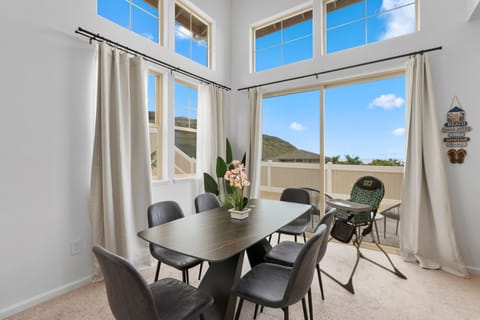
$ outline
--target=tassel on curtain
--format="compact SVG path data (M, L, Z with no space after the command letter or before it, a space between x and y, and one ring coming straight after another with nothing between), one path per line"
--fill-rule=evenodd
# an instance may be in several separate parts
M149 265L151 261L147 243L137 237L137 232L146 228L147 207L151 204L151 180L148 132L148 121L146 103L146 76L144 62L140 56L132 58L127 54L103 44L99 45L97 108L93 156L91 173L90 214L92 224L93 244L98 244L128 259L137 267ZM94 258L94 280L101 280L101 269Z
M433 85L430 72L430 67L427 56L418 54L410 58L407 64L407 143L406 162L402 196L400 235L400 247L402 256L406 261L418 262L421 267L431 269L441 269L461 277L468 277L468 273L458 249L453 225L452 212L448 190L448 184L445 166L445 162L434 98Z

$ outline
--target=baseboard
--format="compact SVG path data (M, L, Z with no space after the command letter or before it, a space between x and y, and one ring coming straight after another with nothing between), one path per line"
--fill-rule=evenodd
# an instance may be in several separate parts
M480 268L478 267L467 266L467 270L470 274L478 276L480 275Z
M83 278L65 285L46 292L28 299L24 300L13 305L0 310L0 319L3 319L7 317L15 314L28 308L51 299L75 289L90 283L92 278L91 274L90 276Z

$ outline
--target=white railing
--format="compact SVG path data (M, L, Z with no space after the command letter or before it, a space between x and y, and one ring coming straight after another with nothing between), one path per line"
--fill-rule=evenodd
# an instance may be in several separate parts
M180 149L177 147L175 147L175 173L179 175L190 175L195 173L196 161L196 159L192 158L185 153Z
M325 192L330 193L345 194L349 194L353 184L359 177L369 175L375 176L382 180L385 185L386 194L384 198L393 199L400 199L403 180L404 167L386 166L358 165L343 165L327 163L323 174L325 178ZM321 190L323 188L321 185L322 177L319 163L292 163L267 161L261 163L261 173L260 190L263 191L279 193L286 187L309 187Z

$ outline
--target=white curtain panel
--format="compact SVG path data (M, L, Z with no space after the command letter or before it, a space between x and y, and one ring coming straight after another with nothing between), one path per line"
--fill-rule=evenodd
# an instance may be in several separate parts
M131 261L137 267L149 265L151 261L147 243L137 237L137 232L147 227L146 219L147 209L151 202L151 177L146 100L146 73L143 59L139 57L132 57L102 43L99 48L97 107L93 157L91 174L90 211L93 233L93 244L99 244ZM101 271L98 264L94 258L94 280L101 279Z
M458 276L467 277L468 273L458 249L455 237L445 164L445 154L440 135L439 119L437 115L429 63L426 55L417 55L410 58L407 64L407 139L406 162L402 196L400 235L400 247L402 256L406 261L418 262L421 267L431 269L442 269Z
M253 88L248 90L249 104L249 147L247 153L247 168L251 184L249 197L253 199L258 198L259 194L260 183L262 144L262 105L263 93L261 88Z
M225 158L225 145L226 137L225 132L224 101L225 91L212 84L207 85L202 85L199 89L198 97L199 101L198 106L197 137L197 177L199 182L197 190L199 194L204 191L203 184L203 173L205 172L216 178L216 160L218 156Z

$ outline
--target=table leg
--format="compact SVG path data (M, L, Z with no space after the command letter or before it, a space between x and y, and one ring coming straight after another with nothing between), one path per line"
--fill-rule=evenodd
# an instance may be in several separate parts
M224 261L211 263L200 284L199 289L211 295L214 299L214 304L205 312L204 319L220 319L229 320L234 318L234 315L236 303L236 297L231 294L231 288L240 278L243 264L244 254L244 250L242 252Z
M272 249L272 247L266 237L258 242L247 249L247 254L249 261L250 265L252 268L257 265L261 263L265 262L264 257L266 253Z

